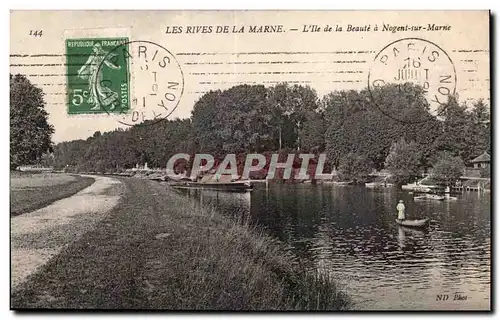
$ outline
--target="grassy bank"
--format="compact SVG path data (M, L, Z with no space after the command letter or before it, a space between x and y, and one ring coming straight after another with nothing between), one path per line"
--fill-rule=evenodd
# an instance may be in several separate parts
M93 178L65 174L43 173L37 173L17 172L13 171L11 174L10 206L11 210L10 215L14 216L28 212L30 212L48 205L53 202L68 197L89 186L94 182Z
M196 201L184 197L155 182L137 179L123 179L126 189L121 202L95 229L85 234L77 241L66 247L14 293L11 300L13 308L76 308L188 310L333 310L346 309L351 306L349 297L338 289L335 283L328 276L303 272L294 257L283 250L278 242L265 236L246 224L234 221L212 210L200 207Z
M351 302L347 295L339 290L334 281L325 274L308 273L301 269L295 258L286 252L278 242L260 232L248 224L230 220L211 208L202 207L179 195L172 195L170 200L173 207L179 208L176 217L177 223L172 226L170 238L174 247L172 252L173 256L168 268L159 267L157 271L163 273L162 278L177 282L174 290L171 285L164 288L169 291L167 301L171 301L171 308L193 309L258 310L336 310L350 308ZM163 296L158 306L166 301Z

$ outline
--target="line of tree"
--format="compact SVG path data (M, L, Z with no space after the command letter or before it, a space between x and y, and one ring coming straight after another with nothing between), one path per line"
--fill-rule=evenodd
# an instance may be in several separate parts
M364 181L372 170L389 169L399 184L410 181L432 167L444 153L450 157L455 157L466 163L485 151L490 151L490 110L482 100L475 101L470 109L455 96L451 96L446 104L439 106L439 118L429 113L429 105L420 86L406 85L403 91L400 86L388 84L371 93L367 89L332 92L320 99L315 91L308 86L294 85L283 83L270 87L259 85L240 85L224 90L211 91L203 95L195 104L190 119L166 120L153 125L144 125L102 133L98 132L87 139L60 143L55 146L51 157L45 159L56 167L71 170L104 172L127 169L147 162L149 167L164 168L169 158L176 153L209 153L221 160L227 153L235 153L241 156L250 153L280 152L284 154L292 152L326 153L329 166L337 168L345 180ZM13 93L11 79L11 95L21 95L18 89ZM39 152L31 158L41 158ZM11 165L13 150L11 141ZM376 94L377 106L373 103ZM11 123L13 115L11 102Z

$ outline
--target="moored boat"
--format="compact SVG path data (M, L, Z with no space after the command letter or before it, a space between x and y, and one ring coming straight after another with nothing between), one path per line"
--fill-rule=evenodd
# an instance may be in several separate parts
M175 188L188 189L207 189L219 191L234 192L245 192L252 191L253 187L250 181L234 181L236 182L218 183L212 183L190 182L184 182L172 183L169 185Z
M413 188L413 191L416 192L431 192L432 190L432 188L427 186L423 186L419 185L421 186L417 186Z
M353 183L353 181L333 181L332 184L339 186L343 186L352 185Z
M440 196L435 194L427 194L427 198L432 200L436 200L440 201L444 200L445 197L444 196Z
M402 226L408 227L419 228L425 227L427 223L429 220L427 217L426 219L410 220L401 220L395 219L396 223Z
M444 196L440 196L435 194L424 194L426 195L414 196L414 200L436 200L441 201L445 199L445 197Z
M176 188L191 189L207 189L219 191L234 192L243 192L252 191L253 185L250 180L237 180L233 179L230 175L219 175L207 174L198 181L192 181L187 179L171 183L169 185Z
M390 183L378 182L372 182L368 183L365 183L365 187L370 188L379 188L390 187L394 187L394 184Z
M431 192L438 187L430 185L425 185L414 183L409 183L411 184L402 185L401 188L403 190L418 192Z

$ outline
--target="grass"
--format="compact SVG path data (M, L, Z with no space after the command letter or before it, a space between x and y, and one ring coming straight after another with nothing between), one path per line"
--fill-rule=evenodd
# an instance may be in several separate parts
M169 267L157 267L157 272L163 273L161 279L170 279L176 282L176 289L160 296L160 300L156 301L158 307L167 303L171 309L257 310L344 310L349 308L352 304L348 296L339 289L333 280L327 274L309 273L301 269L297 260L276 241L245 222L232 221L212 209L193 206L191 200L178 197L172 198L175 207L183 208L181 213L177 216L178 226L172 230L172 239L179 239L172 250L175 259L170 260Z
M11 216L14 216L33 211L46 206L55 201L68 197L89 186L94 182L93 178L62 174L44 173L35 173L11 172L11 183L10 200Z
M351 298L340 289L329 275L303 270L295 256L283 249L282 244L245 222L233 220L212 209L200 206L198 202L184 197L155 182L137 179L123 179L127 188L121 204L93 230L66 248L26 282L11 298L13 308L76 308L190 310L287 310L344 310L352 307Z

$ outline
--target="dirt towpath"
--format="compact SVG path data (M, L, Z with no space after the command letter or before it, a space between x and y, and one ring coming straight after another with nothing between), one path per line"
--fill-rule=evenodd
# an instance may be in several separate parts
M90 230L114 207L118 204L122 190L120 181L106 177L92 176L96 180L93 184L74 195L57 201L43 208L11 218L11 287L15 289L50 259L68 245Z

